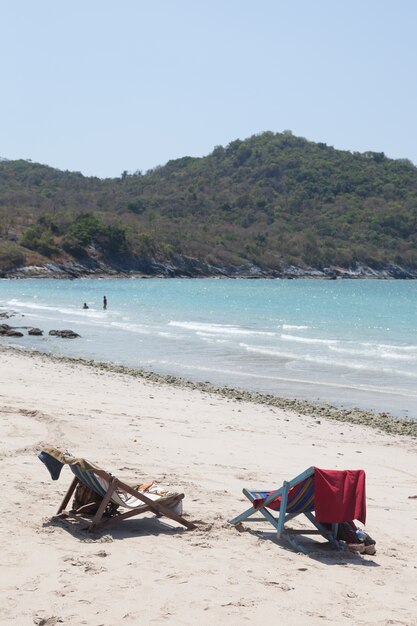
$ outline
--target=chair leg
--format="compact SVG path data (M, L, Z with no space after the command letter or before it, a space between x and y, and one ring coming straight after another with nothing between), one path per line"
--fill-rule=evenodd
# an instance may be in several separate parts
M310 551L303 546L297 541L294 538L290 533L286 532L282 533L282 537L286 539L289 543L293 549L294 549L298 552L303 552L301 553L308 555Z
M190 530L196 529L196 525L193 523L186 520L183 516L176 513L163 505L158 505L157 501L151 501L149 508L156 514L160 516L164 516L175 521L176 521Z
M264 517L267 521L268 521L276 528L278 536L280 536L279 531L278 533L279 525L279 519L278 517L278 521L266 508L262 507L258 510Z
M113 478L109 486L109 488L104 497L100 505L92 522L88 528L89 533L90 532L100 525L100 521L108 504L115 489L116 489L117 479Z
M343 549L342 544L337 540L333 534L333 524L332 527L332 531L327 529L318 522L315 517L311 512L305 512L304 514L310 521L319 531L325 539L327 539L336 549L341 550Z
M79 481L80 480L76 477L75 476L68 490L61 503L57 512L58 516L66 507L71 497L74 492Z
M243 521L252 515L258 512L258 510L253 507L251 507L241 514L230 520L227 522L231 525L235 525L242 522Z
M277 531L277 535L279 539L284 531L284 529L287 503L288 499L289 487L289 483L286 481L284 481L282 491L282 497L280 507L279 517Z

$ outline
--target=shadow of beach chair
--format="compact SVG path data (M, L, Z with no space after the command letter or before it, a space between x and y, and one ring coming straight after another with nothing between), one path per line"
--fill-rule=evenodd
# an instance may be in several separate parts
M48 468L54 481L54 470L58 476L63 465L67 463L75 476L57 511L57 516L67 515L76 516L83 516L95 510L94 516L88 527L88 532L150 511L158 517L166 517L177 522L191 530L196 528L195 524L185 519L182 514L182 501L184 497L184 493L168 493L164 495L142 491L128 484L84 459L65 454L54 448L46 448L38 455L40 459ZM79 483L91 491L94 496L90 501L67 513L66 508ZM106 514L111 506L112 512L110 517Z
M282 487L273 491L269 490L243 489L243 493L253 505L228 523L238 528L244 522L257 522L266 520L276 529L278 538L286 539L294 550L308 553L307 549L297 540L298 535L321 535L337 549L344 549L344 544L337 540L338 523L358 519L365 523L366 510L365 497L365 473L361 470L321 470L311 467L289 481L284 481ZM292 529L285 525L299 515L304 515L315 528ZM257 514L263 517L251 517Z

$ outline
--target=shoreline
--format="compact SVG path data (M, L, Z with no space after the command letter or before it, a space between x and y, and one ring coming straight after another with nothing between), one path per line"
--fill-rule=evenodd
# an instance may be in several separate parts
M129 265L111 264L95 260L85 264L81 262L45 262L39 265L28 265L0 270L0 277L6 279L33 278L69 279L90 278L135 278L139 279L162 278L181 278L265 279L280 279L284 280L305 279L343 280L348 279L359 280L363 279L386 280L417 280L417 269L401 266L389 261L377 268L357 263L355 266L347 267L331 264L325 267L304 267L288 264L279 268L263 267L250 262L240 265L210 264L196 258L179 255L160 262L153 258L144 257Z
M417 438L417 420L398 418L387 412L374 412L358 408L346 409L340 408L328 403L316 403L301 399L283 397L224 386L224 387L204 382L196 382L177 376L160 374L148 370L88 359L63 356L25 348L6 346L0 346L0 352L9 352L26 355L31 358L40 356L52 362L73 364L117 374L125 375L151 382L168 385L176 388L195 390L212 394L222 398L258 404L295 412L302 416L314 418L324 418L328 420L364 426L393 435L402 435Z
M391 281L405 280L410 281L417 280L417 275L403 275L397 276L377 271L370 273L357 274L348 272L337 275L329 274L318 270L302 271L292 274L285 273L277 275L266 273L261 273L256 275L244 274L196 274L192 275L180 274L166 275L162 273L149 274L138 272L87 272L74 275L67 273L41 272L37 273L11 272L0 276L0 280L38 280L42 279L53 280L72 280L95 279L99 280L108 279L166 280L175 279L193 280L197 279L204 280L210 279L223 280L332 280L350 280L359 281L376 280Z

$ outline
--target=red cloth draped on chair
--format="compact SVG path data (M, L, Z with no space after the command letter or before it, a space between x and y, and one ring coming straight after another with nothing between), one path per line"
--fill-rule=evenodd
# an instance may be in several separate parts
M315 467L314 477L315 487L315 512L317 521L321 522L338 523L349 521L356 519L365 524L366 518L366 505L365 472L362 470L325 470Z

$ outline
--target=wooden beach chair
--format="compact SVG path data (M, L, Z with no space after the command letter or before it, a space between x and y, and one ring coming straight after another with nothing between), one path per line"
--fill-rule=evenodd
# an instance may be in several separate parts
M159 517L164 516L175 521L191 530L197 527L193 523L185 519L182 514L182 501L184 497L184 493L168 493L164 495L142 491L122 481L110 473L103 470L83 458L76 458L55 448L47 448L37 456L48 466L44 458L52 457L53 461L63 465L67 463L75 476L57 512L57 516L64 515L79 516L87 514L96 508L94 516L88 527L89 531L115 523L150 511ZM86 503L76 509L67 512L66 508L79 483L83 485L96 496ZM113 508L111 516L106 515L109 508Z
M257 522L266 520L276 529L278 538L286 539L295 550L308 553L307 549L296 539L299 535L321 535L337 549L344 549L344 545L337 541L338 523L359 519L365 524L366 507L365 500L365 473L361 470L321 470L311 467L289 481L284 481L282 487L272 490L243 489L243 493L253 505L228 523L239 528L242 522ZM304 515L314 528L294 529L286 527L287 523L299 515ZM251 517L259 513L263 517Z

